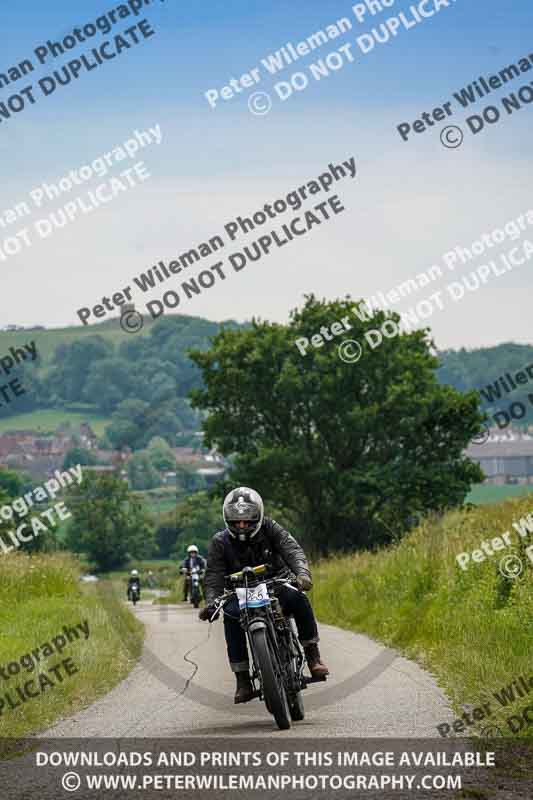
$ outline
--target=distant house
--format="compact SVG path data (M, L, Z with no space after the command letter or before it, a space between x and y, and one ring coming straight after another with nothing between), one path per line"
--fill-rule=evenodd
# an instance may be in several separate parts
M68 426L59 426L54 435L44 435L34 430L13 430L0 435L0 463L27 471L35 478L47 476L51 472L62 466L66 453L76 445L76 437L86 449L95 450L97 446L97 438L90 425L84 423L77 428Z
M526 435L510 435L504 436L493 435L485 444L471 444L466 451L467 456L479 464L485 475L484 483L494 485L517 484L533 484L533 437Z
M226 470L222 467L205 467L197 470L196 469L196 473L206 478L221 478L224 474Z
M171 448L176 460L176 464L184 466L199 466L204 463L203 459L200 453L189 447L174 447L176 448Z
M81 439L83 445L86 449L91 450L96 449L98 445L98 438L88 423L81 423L79 427L79 435Z
M17 430L0 435L0 458L4 458L11 455L23 457L25 453L30 452L35 448L35 443L37 439L37 435L33 431Z

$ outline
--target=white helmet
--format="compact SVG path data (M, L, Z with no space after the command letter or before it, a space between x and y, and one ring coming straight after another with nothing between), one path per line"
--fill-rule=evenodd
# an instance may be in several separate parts
M198 549L196 545L190 545L187 549L187 553L194 553L198 554Z
M134 577L138 577L138 570L134 569L131 572L131 576Z
M238 487L230 492L226 497L223 506L223 513L224 521L229 531L230 535L242 541L247 541L255 536L263 525L264 507L261 496L253 489L246 487ZM239 527L238 523L242 521L248 523L245 528Z

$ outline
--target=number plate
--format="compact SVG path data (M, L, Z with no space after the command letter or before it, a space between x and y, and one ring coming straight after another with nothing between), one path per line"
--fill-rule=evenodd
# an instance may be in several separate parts
M267 605L271 603L266 584L262 583L255 587L246 589L241 587L236 589L240 608L249 607L255 608Z

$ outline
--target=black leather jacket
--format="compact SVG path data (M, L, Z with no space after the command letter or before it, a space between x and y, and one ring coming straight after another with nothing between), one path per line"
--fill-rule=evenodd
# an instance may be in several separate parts
M198 566L202 572L205 571L206 566L206 562L203 557L198 555L199 556L188 556L183 560L181 568L190 571L193 566Z
M210 544L207 557L207 568L205 578L205 587L206 603L208 607L224 589L224 576L240 570L245 566L255 566L265 563L272 564L274 574L290 570L294 576L304 574L311 578L308 562L303 550L294 537L272 519L265 517L261 528L248 544L239 542L225 529L215 534Z

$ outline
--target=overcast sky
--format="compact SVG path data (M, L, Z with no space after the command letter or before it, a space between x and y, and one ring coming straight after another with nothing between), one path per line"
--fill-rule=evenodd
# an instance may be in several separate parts
M41 241L32 229L32 246L0 262L3 278L0 299L0 324L61 326L78 322L75 311L132 284L133 276L162 260L167 262L218 233L233 217L248 215L324 172L329 164L355 157L358 171L355 180L343 179L335 189L347 211L237 273L227 268L228 278L180 305L180 311L213 319L249 319L252 315L283 322L308 292L330 299L347 295L358 298L388 290L429 268L456 246L469 247L473 241L533 208L531 184L532 104L473 135L464 120L491 104L501 109L501 98L533 81L533 69L465 111L451 98L479 76L490 76L533 53L528 35L533 17L531 1L456 3L363 56L355 39L412 4L399 0L387 11L358 24L349 2L314 0L264 3L251 0L213 0L208 4L165 1L146 6L144 14L157 34L44 98L36 88L37 102L0 124L2 187L1 212L13 207L44 181L53 182L117 146L136 129L161 128L163 143L145 148L140 155L152 177ZM429 320L438 348L491 345L508 340L532 343L533 260L439 311ZM0 102L47 75L143 18L124 18L107 36L99 35L40 67L32 51L48 39L57 40L115 7L100 0L85 0L82 12L64 0L9 5L2 13L5 33L0 74L29 57L36 71L0 90ZM295 44L344 16L353 23L352 30L301 59L277 76L268 75L260 60L288 42ZM310 77L308 87L281 103L273 86L298 71L309 74L309 64L350 42L356 60L319 82ZM395 127L452 100L453 115L447 122L464 128L463 146L446 150L438 139L445 121L403 143ZM257 66L262 82L212 109L203 95L209 89L219 89ZM5 238L108 180L109 176L89 182L0 232L0 251ZM402 311L487 261L481 258L398 305ZM255 240L255 232L187 270L187 278ZM268 115L252 115L246 102L253 91L269 92L273 105ZM147 295L133 294L138 308L180 284L177 276ZM302 212L291 212L256 230L261 236ZM520 241L504 243L494 253L504 253L533 235L533 225ZM116 164L111 175L135 162Z

